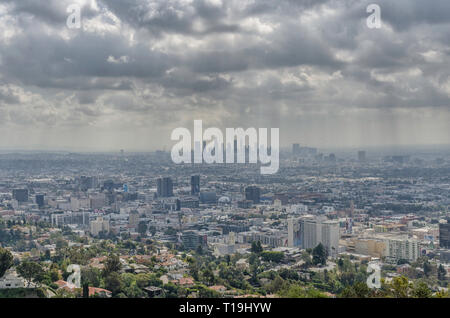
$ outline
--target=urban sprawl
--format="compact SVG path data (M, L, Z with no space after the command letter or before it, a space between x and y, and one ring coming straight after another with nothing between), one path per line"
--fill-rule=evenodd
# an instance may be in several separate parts
M259 164L173 164L169 152L137 153L53 153L21 152L0 154L0 297L112 297L145 298L259 297L264 298L289 297L447 297L450 274L450 227L448 210L450 203L450 151L441 149L411 150L403 153L359 150L332 153L296 144L280 152L280 171L273 175L261 175ZM375 289L367 279L379 273L380 287ZM370 264L378 265L381 272L373 274ZM81 279L78 285L72 278L79 274ZM80 265L78 273L69 265Z

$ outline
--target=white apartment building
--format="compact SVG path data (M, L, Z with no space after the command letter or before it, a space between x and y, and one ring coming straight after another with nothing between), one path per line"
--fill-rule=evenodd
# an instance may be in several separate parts
M325 221L321 223L321 240L322 244L326 247L328 251L328 255L334 258L337 256L339 249L339 241L340 237L339 228L339 223L336 221Z
M396 262L401 259L411 261L415 261L420 255L420 251L419 242L416 240L404 238L388 238L384 240L386 244L385 251L385 256L387 261Z
M339 240L340 236L339 229L339 224L337 221L333 221L321 218L316 218L309 216L301 218L288 220L288 247L294 247L299 246L305 249L316 247L321 242L327 250L329 256L336 257L339 250Z
M110 229L110 227L109 220L105 220L101 217L98 217L97 220L91 222L90 225L90 231L91 235L96 236L98 236L100 232L104 232L109 233Z

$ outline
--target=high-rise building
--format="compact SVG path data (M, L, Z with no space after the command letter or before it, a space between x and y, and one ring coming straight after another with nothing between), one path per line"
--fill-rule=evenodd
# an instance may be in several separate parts
M35 197L35 201L39 208L42 208L44 206L45 202L45 196L42 194L37 194Z
M260 188L255 186L250 186L245 189L245 196L246 200L254 201L252 202L255 204L259 204L260 202Z
M168 177L163 177L165 178L158 178L157 181L157 191L158 197L172 197L173 195L173 184L172 179Z
M366 151L358 151L358 158L359 162L365 162L366 160Z
M99 217L94 221L90 222L90 232L92 236L97 236L101 233L99 232L108 233L109 233L110 229L110 227L109 220L105 220L101 217Z
M450 249L450 223L440 223L439 226L439 234L440 240L439 238L440 247L443 248Z
M387 260L396 263L400 260L405 260L415 262L420 255L420 251L419 242L416 240L401 238L387 238L385 241L386 246L385 251L385 255Z
M28 189L13 189L12 193L13 199L17 200L19 203L23 203L28 201L28 197L29 193L28 194Z
M203 247L207 245L207 236L201 234L197 231L186 231L182 233L181 239L184 247L189 250L194 250L201 246Z
M196 176L191 176L191 195L198 195L200 192L200 176L198 175L194 175Z
M216 192L201 192L199 198L201 203L206 204L216 204L217 202L217 197Z
M297 143L293 144L293 146L292 151L293 155L299 155L300 153L300 145Z
M132 228L137 229L139 222L139 212L135 210L134 210L130 212L129 217L129 224L130 228Z
M319 224L315 218L304 218L300 221L302 222L301 227L301 240L302 244L301 247L305 249L311 249L316 247L319 243L320 242L318 238L320 238L321 229L319 225Z
M329 256L334 257L337 255L339 246L339 223L335 221L321 219L309 216L296 219L292 219L288 220L288 246L293 248L297 246L306 249L315 248L320 242L326 249Z
M288 247L297 247L302 245L302 239L301 241L302 232L301 227L303 223L298 219L289 219L288 222Z
M333 221L325 221L321 223L321 243L324 245L328 252L328 255L332 257L336 257L339 251L339 224L337 221Z

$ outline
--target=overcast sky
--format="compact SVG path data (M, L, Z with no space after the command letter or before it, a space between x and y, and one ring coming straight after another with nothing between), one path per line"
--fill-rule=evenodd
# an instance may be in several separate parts
M193 128L193 119L202 119L205 127L251 127L280 128L280 144L285 147L295 142L304 145L322 147L336 146L340 147L369 145L450 144L450 0L444 0L184 0L0 0L0 148L96 150L151 150L171 147L170 133L176 127ZM68 6L73 3L81 4L82 25L80 29L70 29L66 26ZM381 6L382 28L368 29L366 8L371 2Z

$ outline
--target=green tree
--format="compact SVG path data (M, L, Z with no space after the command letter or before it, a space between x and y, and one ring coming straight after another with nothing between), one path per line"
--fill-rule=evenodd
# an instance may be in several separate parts
M204 280L207 284L212 285L215 283L215 277L213 272L209 267L205 269L202 274Z
M131 283L131 285L123 289L128 298L141 298L145 296L145 293L137 286L136 281L135 281Z
M160 286L162 283L155 274L145 274L141 273L141 274L136 275L136 282L138 287L140 288L144 288L150 286Z
M288 288L289 284L279 276L275 276L277 277L267 286L267 290L272 293L277 293L284 289Z
M220 296L221 295L217 292L204 286L200 285L199 287L198 285L198 294L200 298L219 298Z
M114 296L120 293L122 288L122 284L121 277L117 272L111 272L105 279L105 286L107 290L111 291Z
M93 267L88 266L90 267L85 267L81 269L81 277L83 285L85 283L93 287L100 287L101 274L101 270Z
M339 258L337 263L339 270L343 271L341 270L343 270L344 262L342 258Z
M252 252L257 254L262 253L263 249L260 241L253 241L251 247L251 252Z
M389 286L390 291L390 295L396 298L408 298L410 293L411 287L411 285L407 278L403 276L399 276L401 277L394 277L392 281Z
M13 257L10 251L0 247L0 278L4 276L5 272L13 265Z
M445 269L441 263L438 268L438 278L440 281L444 281L446 278L447 271Z
M425 261L423 265L423 268L425 276L427 277L431 274L432 270L432 265L427 261Z
M139 221L138 228L138 232L141 236L145 236L145 235L147 231L147 226L146 222L142 221L140 223Z
M369 297L370 293L370 289L368 287L366 283L360 282L358 282L351 286L348 286L344 289L340 295L341 298L365 298Z
M283 289L280 293L279 291L280 296L288 298L324 298L328 297L326 296L315 288L306 288L296 284L292 284L294 285L290 285L287 289Z
M28 287L29 287L32 281L36 281L41 275L43 271L42 267L37 263L36 262L24 261L18 266L17 267L17 271L21 277L22 276L25 280L26 279L28 283Z
M45 250L44 259L46 260L50 260L51 258L51 254L50 250L46 249L48 250Z
M282 252L269 251L265 251L261 253L262 260L270 262L278 263L282 261L284 257L284 253Z
M322 244L323 243L320 243L313 249L312 253L313 259L313 264L316 265L320 264L322 265L326 265L327 256L327 252L325 248Z
M68 242L61 237L56 240L56 250L60 251L61 250L68 247Z
M104 276L108 276L111 273L120 271L122 267L119 256L115 255L111 255L106 259L104 270L103 269Z
M418 281L414 286L412 291L412 295L417 298L431 298L432 296L432 291L431 291L426 283L422 281Z

